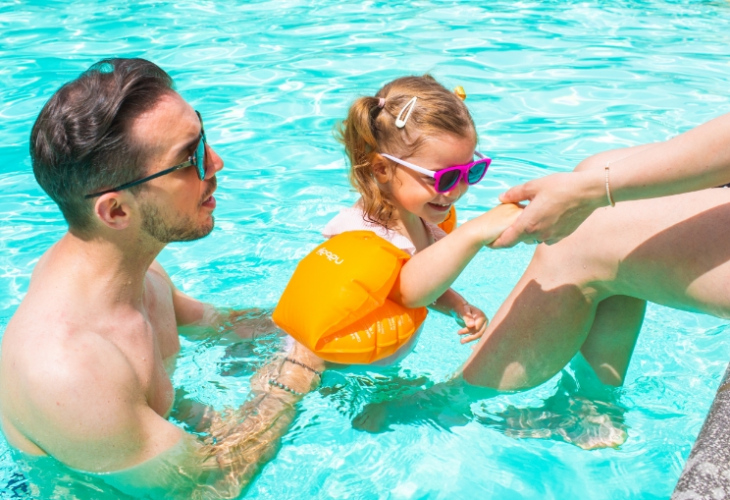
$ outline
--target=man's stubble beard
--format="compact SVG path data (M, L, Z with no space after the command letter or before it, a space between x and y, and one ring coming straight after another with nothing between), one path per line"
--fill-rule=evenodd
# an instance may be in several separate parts
M162 243L166 244L171 242L188 241L192 241L200 239L211 233L214 227L214 219L212 215L210 224L199 226L189 217L185 217L179 220L174 224L168 224L165 220L158 207L144 202L141 207L142 223L141 227L143 231Z

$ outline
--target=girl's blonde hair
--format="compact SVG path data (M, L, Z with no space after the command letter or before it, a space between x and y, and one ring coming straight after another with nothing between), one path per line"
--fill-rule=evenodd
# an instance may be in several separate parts
M448 90L429 75L403 77L392 81L379 90L375 96L358 98L351 106L346 119L338 127L338 138L344 145L351 166L350 181L361 196L366 219L388 227L395 208L374 179L372 161L377 153L387 153L403 158L414 155L428 138L446 133L462 137L472 135L476 143L476 132L473 120L466 106L456 94ZM405 126L401 128L396 127L395 121L402 109L414 96L418 99Z

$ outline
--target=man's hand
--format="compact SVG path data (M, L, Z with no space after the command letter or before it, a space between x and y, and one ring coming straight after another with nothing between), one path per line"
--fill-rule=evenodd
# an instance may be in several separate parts
M522 242L529 244L545 243L552 244L571 234L594 210L607 204L602 170L553 174L512 188L500 196L500 200L504 203L530 202L514 223L508 228L489 246L493 248L507 248Z
M239 310L231 310L224 326L226 331L230 331L234 333L239 337L243 339L255 339L275 332L280 331L271 318L271 311L266 309L254 308Z
M179 328L180 334L191 340L217 339L237 343L242 339L247 340L253 340L276 333L283 334L281 330L272 322L270 310L258 308L239 309L219 308L207 303L197 303L202 312L199 320L192 324Z

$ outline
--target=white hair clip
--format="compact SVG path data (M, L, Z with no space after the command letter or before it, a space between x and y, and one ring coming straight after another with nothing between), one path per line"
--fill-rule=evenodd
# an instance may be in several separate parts
M396 127L400 129L404 127L410 116L415 106L417 100L417 96L413 96L408 102L401 110L398 115L395 122ZM402 119L402 115L406 112L407 109L408 111L404 119Z

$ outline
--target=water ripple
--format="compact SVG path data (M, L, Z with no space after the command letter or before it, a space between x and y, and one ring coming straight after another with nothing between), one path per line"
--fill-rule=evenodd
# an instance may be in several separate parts
M319 232L329 218L356 198L348 183L343 155L331 132L356 96L373 94L383 83L397 76L430 72L449 87L464 85L480 136L480 148L495 158L487 179L471 189L459 205L462 221L495 205L497 195L509 186L547 173L569 170L588 155L601 150L665 139L729 109L727 1L619 0L614 2L545 0L462 2L446 0L339 2L332 0L261 0L223 4L214 1L66 2L59 0L17 0L0 3L0 114L4 135L0 182L0 315L2 330L26 291L33 263L65 231L59 212L34 182L27 151L30 128L42 105L56 89L103 56L141 56L154 61L170 72L183 96L205 115L210 142L227 163L219 178L217 228L209 238L195 243L170 245L159 257L181 290L219 304L272 307L299 259L321 240ZM517 440L475 422L449 430L407 424L383 435L356 432L332 399L317 395L305 400L300 418L275 459L246 494L252 498L525 498L667 498L679 474L729 357L724 326L716 320L650 306L622 396L629 438L620 449L588 452L555 441ZM175 380L204 401L219 405L239 403L248 391L246 377L221 377L227 351L186 344ZM482 252L455 286L492 315L531 257L529 247L505 252ZM443 381L469 355L469 348L457 344L450 319L432 318L415 353L404 361L402 369ZM508 400L510 405L536 409L557 389L554 381ZM12 484L13 466L3 461L0 481Z

